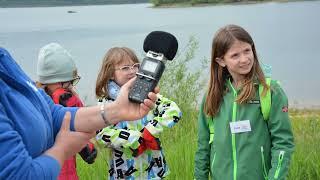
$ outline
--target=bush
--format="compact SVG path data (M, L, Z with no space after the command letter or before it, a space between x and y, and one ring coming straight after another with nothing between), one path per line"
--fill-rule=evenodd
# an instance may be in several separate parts
M197 140L197 126L198 106L201 92L203 92L205 81L201 79L201 75L208 62L205 58L201 61L202 65L199 69L192 72L188 67L189 64L194 57L195 52L198 48L198 42L194 36L191 36L187 45L184 49L186 49L185 51L178 54L176 59L167 63L165 72L160 83L161 94L171 99L177 103L183 113L182 118L176 126L171 129L164 131L161 136L161 140L171 173L167 179L193 179L194 158Z

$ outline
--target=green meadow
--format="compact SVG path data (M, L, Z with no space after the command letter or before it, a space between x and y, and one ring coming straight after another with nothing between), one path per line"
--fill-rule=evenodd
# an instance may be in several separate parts
M202 64L198 71L189 71L188 65L198 47L197 39L191 37L188 44L178 56L176 60L169 63L160 83L161 93L166 96L177 102L183 113L183 117L177 125L171 129L167 129L161 136L162 144L171 173L166 179L179 180L181 179L192 180L194 172L194 159L197 143L197 121L199 102L199 97L206 87L206 80L200 78L207 75L202 74L208 66L208 61L203 57ZM289 109L295 142L295 151L292 157L288 178L290 180L311 180L320 179L320 110L296 109ZM88 165L78 157L77 168L80 179L107 179L108 173L108 155L108 150L98 146L99 152L95 164Z

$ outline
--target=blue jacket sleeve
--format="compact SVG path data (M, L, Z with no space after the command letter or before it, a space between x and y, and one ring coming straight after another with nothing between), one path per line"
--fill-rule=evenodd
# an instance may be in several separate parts
M38 179L56 179L58 175L60 170L60 166L58 162L53 158L45 155L41 155L33 159L30 154L27 150L23 142L23 139L15 129L15 124L7 116L2 105L0 104L0 160L0 179L31 179L29 180Z

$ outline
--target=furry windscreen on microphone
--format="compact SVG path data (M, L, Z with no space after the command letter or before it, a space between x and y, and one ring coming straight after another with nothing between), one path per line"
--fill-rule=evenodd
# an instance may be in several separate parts
M175 36L167 32L161 31L153 31L147 35L144 41L143 48L146 53L149 51L152 51L158 53L162 53L168 60L172 60L175 56L178 48L178 42Z

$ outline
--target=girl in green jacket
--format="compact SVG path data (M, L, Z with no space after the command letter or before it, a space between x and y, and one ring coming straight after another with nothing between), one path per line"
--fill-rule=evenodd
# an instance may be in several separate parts
M258 60L254 43L248 32L241 27L234 25L227 25L219 30L214 37L212 45L211 68L211 74L207 93L204 98L201 106L199 115L198 144L195 161L195 179L208 179L210 173L211 178L217 180L221 179L238 180L285 179L288 171L289 163L294 146L293 141L293 137L288 112L288 100L283 90L276 81L271 81L270 87L266 82L265 77ZM271 92L271 103L269 117L265 121L261 109L260 94L258 88L260 85L263 89L261 96L266 96L267 92ZM209 121L212 121L212 131L209 130ZM213 138L210 141L210 131Z

